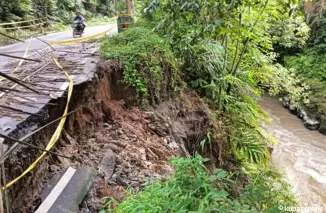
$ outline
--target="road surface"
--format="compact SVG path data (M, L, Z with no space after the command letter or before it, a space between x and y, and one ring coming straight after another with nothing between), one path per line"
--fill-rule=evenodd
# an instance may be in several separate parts
M0 53L13 55L18 56L23 56L26 49L29 43L30 39L26 40L23 44L22 42L0 47ZM57 41L68 40L73 39L72 32L72 30L68 30L66 31L60 32L38 37L46 41L51 42ZM115 34L117 33L117 29L116 25L110 24L112 25L107 25L90 27L86 27L84 33L83 37L87 37L104 31L109 29L113 27L115 27L114 29L110 31L110 34ZM47 45L41 41L37 39L33 38L32 41L30 48L30 52L34 52L47 47ZM6 57L4 57L0 56L0 67L13 60Z
M42 63L30 62L24 62L21 67L12 73L17 66L20 60L14 59L9 59L5 57L0 57L0 71L13 76L25 82L31 83L35 90L43 92L43 95L38 95L20 86L15 85L11 81L5 80L0 81L2 87L9 88L14 87L15 91L6 92L0 91L0 121L0 133L20 137L32 131L37 125L41 118L33 119L37 114L41 113L51 99L51 94L61 98L68 86L67 80L60 69L54 63L49 50L44 50L48 45L37 39L32 39L30 47L30 58L36 58L42 60ZM59 52L55 52L56 56L59 60L61 64L73 79L75 85L86 81L92 78L96 65L100 58L85 54L80 54ZM97 51L100 45L93 43L80 42L63 46L53 45L56 49L87 53L93 53ZM6 46L0 47L0 53L8 54L18 56L23 56L30 40L23 42ZM83 37L91 36L105 31L111 29L108 34L112 35L117 33L117 25L105 25L105 26L86 27ZM72 30L55 33L40 37L42 39L49 42L68 40L74 39L72 36ZM5 108L10 107L11 109ZM46 93L49 95L44 95Z

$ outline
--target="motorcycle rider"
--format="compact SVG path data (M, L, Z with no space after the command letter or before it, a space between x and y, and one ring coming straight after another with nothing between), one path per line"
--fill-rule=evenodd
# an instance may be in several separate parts
M75 19L74 20L74 21L78 21L82 24L83 28L82 30L84 33L84 30L86 26L85 22L85 18L82 16L80 12L77 12L76 15Z

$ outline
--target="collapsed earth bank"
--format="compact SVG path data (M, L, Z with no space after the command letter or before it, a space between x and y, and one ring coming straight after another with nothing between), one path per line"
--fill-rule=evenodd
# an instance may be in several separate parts
M71 166L81 165L96 168L97 174L92 187L80 207L83 213L87 208L91 212L97 212L101 207L101 198L109 195L120 202L126 195L123 189L130 187L134 189L140 189L148 179L168 179L174 170L168 165L168 159L177 156L191 156L200 147L200 143L210 128L208 109L195 94L188 92L182 92L177 97L172 95L171 87L163 83L160 89L151 93L149 100L155 98L155 102L140 103L136 91L123 83L123 69L121 63L115 60L102 60L97 66L94 77L87 82L75 86L69 109L76 111L68 116L63 132L53 151L69 157L70 159L48 154L30 173L9 189L9 197L13 212L34 212L42 201L40 197L41 192L51 178ZM42 152L24 146L15 152L6 164L8 179L12 179L20 175ZM39 124L39 127L61 116L67 101L63 98L53 101L57 104L44 109L44 118ZM51 125L34 135L28 142L44 148L51 137L56 125ZM209 153L215 157L211 164L217 163L221 156L221 145L213 139L212 146L218 146ZM165 70L165 81L169 82L169 69Z

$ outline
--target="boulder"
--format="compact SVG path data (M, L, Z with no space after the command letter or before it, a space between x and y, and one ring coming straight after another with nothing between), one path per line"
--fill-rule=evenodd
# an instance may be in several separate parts
M307 103L309 104L305 104L305 107L309 110L313 111L317 111L318 108L316 104L312 103Z
M319 129L321 124L318 120L307 117L305 117L304 120L304 124L308 129L313 130L317 130Z
M303 110L301 106L300 106L298 107L297 108L297 114L298 118L303 119L304 117L304 112L305 114L304 108Z
M326 119L322 119L321 122L320 126L318 130L321 134L326 135Z
M309 118L308 114L309 114L305 109L303 106L299 106L298 108L297 106L297 116L301 119L305 120L305 119ZM310 117L312 117L311 115Z
M291 103L291 101L288 107L289 111L293 114L296 115L297 113L297 108L295 104L296 103Z
M287 97L283 97L283 101L282 102L284 107L287 108L288 108L290 103L290 99Z

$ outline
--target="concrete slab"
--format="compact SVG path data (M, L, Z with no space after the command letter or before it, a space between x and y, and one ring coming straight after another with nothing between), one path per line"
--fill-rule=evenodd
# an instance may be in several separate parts
M58 196L53 204L47 212L48 213L75 213L79 212L79 206L82 202L84 198L87 194L97 174L96 168L88 167L81 167L83 166L77 168L69 182L64 188L59 196ZM62 171L49 181L41 193L41 199L43 203L51 193L53 189L59 190L55 188L62 178L66 171Z

